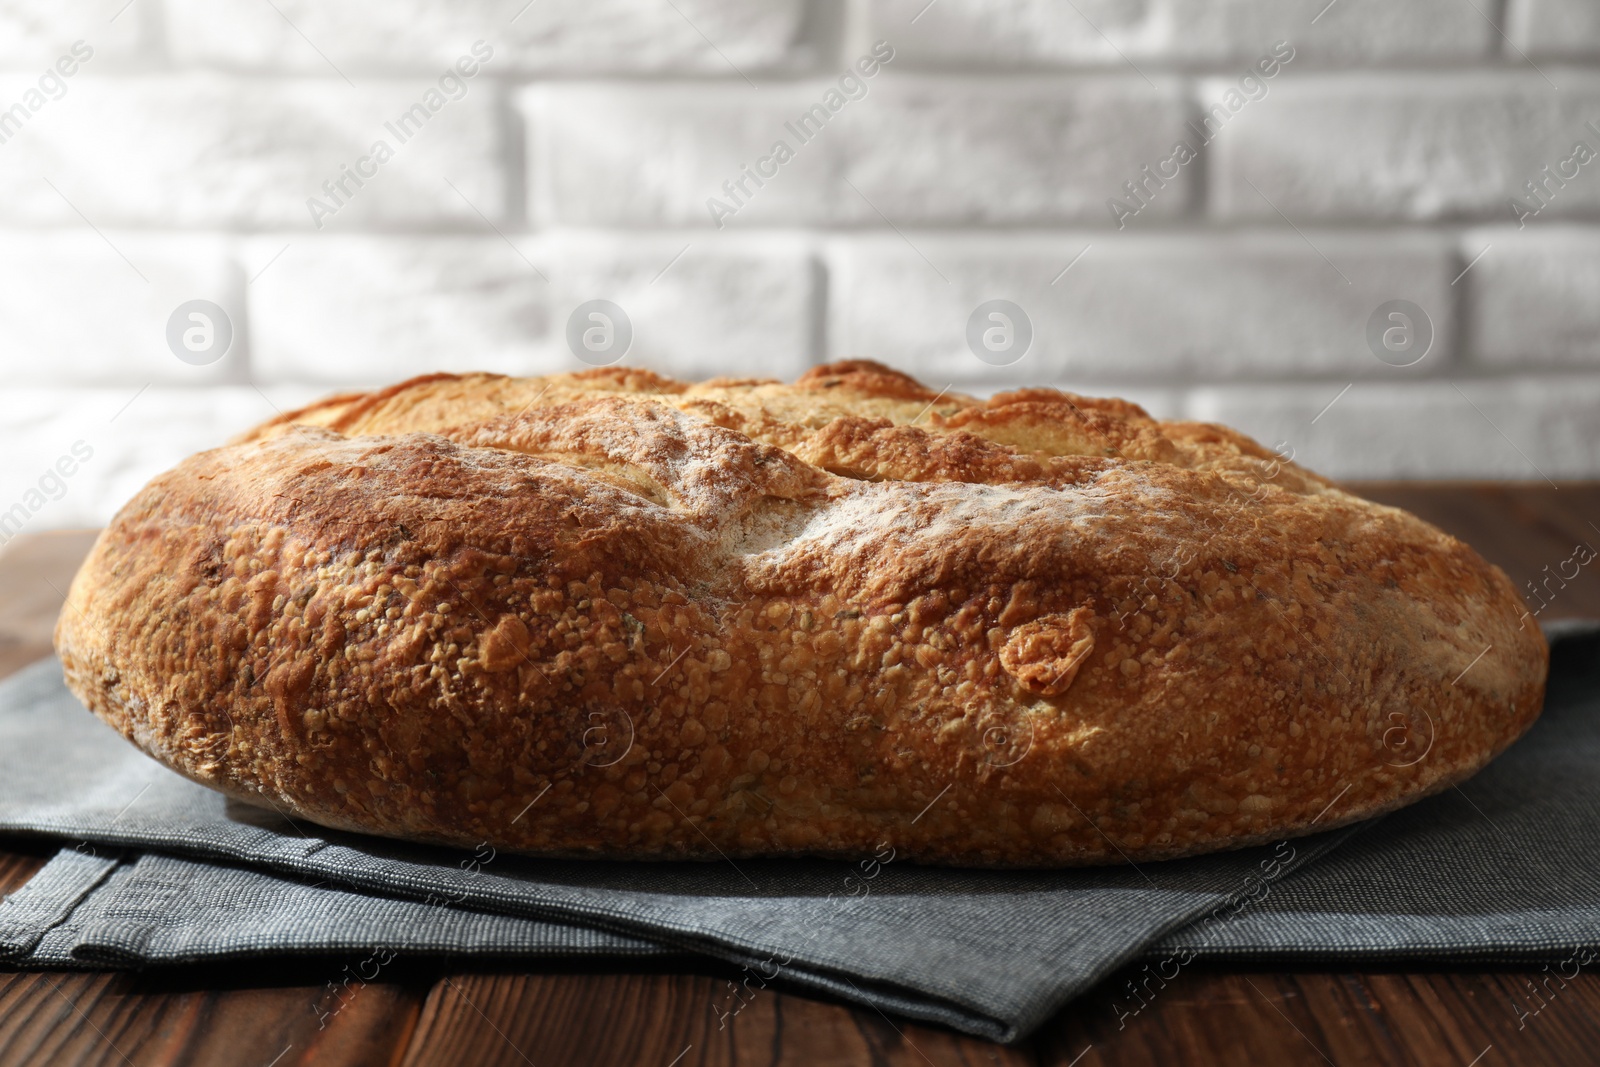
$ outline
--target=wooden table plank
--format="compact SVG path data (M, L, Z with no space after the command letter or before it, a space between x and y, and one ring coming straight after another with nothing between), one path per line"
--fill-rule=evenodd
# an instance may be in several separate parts
M435 982L426 965L407 979L364 986L322 1031L315 1007L337 965L320 972L249 965L163 975L0 974L0 1064L48 1062L158 1064L266 1062L289 1046L278 1067L299 1063L515 1064L638 1063L658 1065L771 1063L994 1064L1146 1064L1182 1062L1467 1064L1487 1049L1482 1064L1593 1063L1600 1044L1600 978L1584 974L1561 984L1536 970L1294 971L1189 968L1122 1028L1113 1004L1127 976L1115 977L1064 1011L1035 1040L1011 1049L779 988L761 990L719 1029L718 1013L729 1008L729 975L697 961L677 969L543 966L538 973L449 973ZM1507 571L1519 589L1552 575L1580 542L1600 547L1600 486L1489 485L1479 486L1360 485L1355 492L1406 508L1465 540ZM60 595L94 535L74 532L19 539L0 556L0 676L47 652ZM1600 615L1599 563L1554 589L1539 619ZM45 846L15 842L0 849L0 893L19 885L44 861Z
M1092 1045L1077 1067L1149 1065L1215 1061L1224 1049L1226 1062L1303 1065L1386 1063L1391 1064L1587 1064L1596 1062L1600 1027L1600 976L1584 974L1566 982L1542 972L1445 970L1425 973L1352 971L1286 973L1196 966L1153 993L1144 1011L1124 1017L1130 998L1116 995L1128 977L1102 987L1056 1019L1037 1039L1043 1063L1065 1065ZM1548 980L1537 997L1528 984Z
M15 891L29 880L43 867L55 850L55 846L51 844L7 841L5 847L6 851L0 852L0 897Z
M19 537L0 551L0 657L0 678L49 653L54 625L70 582L94 541L98 531L60 531L47 534Z
M288 1067L315 1064L393 1063L402 1053L423 1000L427 983L408 985L389 983L366 986L323 1025L322 985L259 986L255 964L243 963L226 973L210 968L185 973L175 981L165 976L115 973L0 972L0 1065L57 1064L152 1067L255 1064Z
M678 1067L852 1063L913 1067L1023 1067L1037 1062L1030 1048L1013 1048L885 1016L874 1011L768 988L747 992L736 1002L731 991L740 975L634 973L464 974L447 976L433 989L419 1023L405 1067L441 1067L453 1064L560 1067L596 1064L647 1064Z

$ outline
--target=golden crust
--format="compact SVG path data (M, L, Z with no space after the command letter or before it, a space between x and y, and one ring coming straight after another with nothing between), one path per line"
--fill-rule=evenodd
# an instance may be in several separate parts
M793 384L722 379L690 386L641 371L606 370L540 379L439 375L324 401L271 422L154 480L114 519L76 579L55 637L70 686L96 712L164 763L210 786L332 826L435 842L623 859L865 854L886 840L915 861L995 866L1056 866L1172 857L1331 827L1407 803L1472 774L1531 725L1541 705L1548 652L1506 578L1466 546L1406 513L1360 500L1226 428L1156 421L1130 403L1032 389L983 400L935 391L876 363L818 367Z

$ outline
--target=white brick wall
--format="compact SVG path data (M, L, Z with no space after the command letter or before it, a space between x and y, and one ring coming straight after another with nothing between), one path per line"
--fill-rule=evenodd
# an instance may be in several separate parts
M1468 334L1472 338L1471 359L1500 373L1551 368L1600 369L1600 242L1600 235L1590 228L1530 229L1520 232L1513 228L1477 230L1467 237L1467 249L1490 249L1462 284L1468 286Z
M80 73L60 100L46 104L3 148L9 159L0 173L0 221L13 224L93 224L150 227L316 228L306 200L326 197L322 183L339 178L341 165L354 166L379 139L389 143L395 156L351 196L324 228L463 226L480 221L474 207L493 218L503 218L506 198L494 81L478 76L461 99L447 104L404 144L385 128L420 99L433 82L425 77L364 82L355 88L336 78L235 78L210 72L89 78Z
M583 367L564 344L567 316L590 298L617 301L635 327L629 361L671 373L793 376L827 358L880 357L942 385L980 392L1032 382L1129 396L1163 415L1227 420L1337 477L1600 477L1600 13L1593 0L1079 0L1074 4L1005 0L463 0L453 4L224 0L0 0L0 509L34 498L33 527L101 523L141 482L184 455L317 394L443 368L535 373ZM966 348L966 321L978 303L999 297L1024 307L1036 334L1028 355L1009 367L990 367ZM222 305L236 330L228 356L208 367L178 361L164 339L171 311L197 297ZM1434 324L1433 349L1415 366L1389 367L1368 349L1367 322L1381 303L1417 303ZM78 440L95 448L57 499L28 493ZM803 138L789 127L816 104L827 110L825 127ZM869 78L851 72L880 40L894 52ZM429 117L413 139L388 128L416 104ZM1272 52L1293 54L1264 79L1250 74ZM445 74L478 44L472 78ZM794 158L763 165L781 140ZM744 167L776 166L757 186ZM367 164L380 140L393 157Z
M820 295L814 260L804 243L672 236L523 238L515 247L497 237L292 237L253 238L245 253L254 275L248 300L255 339L251 362L257 380L276 382L383 383L436 370L542 374L575 368L564 338L567 319L577 306L592 297L611 299L626 310L635 331L628 362L696 377L729 372L797 376L815 361L814 308Z
M1191 418L1232 424L1275 448L1292 447L1294 459L1334 478L1406 479L1417 478L1496 478L1536 481L1592 477L1600 461L1600 439L1594 432L1594 413L1600 409L1600 382L1591 377L1555 376L1502 381L1466 380L1458 382L1408 381L1399 376L1389 382L1355 383L1346 393L1339 383L1201 388L1191 392L1185 413Z
M1515 43L1527 52L1543 56L1592 56L1600 52L1600 7L1588 0L1516 0L1512 7L1510 32Z
M884 223L1013 225L1108 220L1104 198L1137 173L1139 162L1164 157L1183 128L1184 98L1177 81L1149 85L1136 76L1034 79L891 77L892 64L804 144L789 128L836 83L810 80L755 90L716 86L544 86L524 98L535 148L532 218L555 225L716 227L706 202L714 196L739 209L726 227L791 225L884 227ZM721 188L782 141L796 156L739 206ZM1152 213L1172 219L1186 207L1190 178L1183 174L1154 204Z
M153 476L192 452L222 444L234 432L315 398L320 390L298 387L283 389L231 386L201 389L178 386L16 387L0 393L0 448L5 456L4 509L21 502L34 511L24 529L102 525L117 506ZM48 483L41 490L42 506L33 508L27 497L80 440L93 453L59 489Z
M885 352L895 361L916 364L927 377L970 383L990 380L1017 384L1068 377L1080 381L1347 376L1369 377L1390 369L1373 357L1363 338L1371 310L1391 298L1411 299L1437 319L1437 367L1453 348L1449 287L1453 263L1451 243L1436 236L1310 232L1316 250L1292 231L1254 230L1221 234L1101 233L1086 230L1068 235L953 237L919 231L907 234L915 248L894 236L838 240L831 269L838 282L833 309L835 352ZM1027 312L1035 329L1032 351L1010 368L995 369L975 359L965 343L965 323L971 308L992 297L1010 298Z
M165 325L175 306L195 297L212 300L239 317L243 285L226 238L212 234L164 233L108 229L101 236L85 228L14 231L0 238L0 322L3 326L7 390L18 385L73 385L212 384L239 378L245 360L227 359L203 368L179 362L165 344ZM247 342L236 338L240 356Z
M131 59L154 51L157 43L149 29L148 4L143 11L133 8L122 10L122 0L53 0L49 3L30 3L25 0L5 0L0 6L0 63L28 68L50 65L76 41L84 40L97 52L93 63L102 64L115 58Z
M1577 140L1600 151L1600 136L1584 125L1592 120L1600 128L1600 78L1589 72L1551 67L1545 76L1530 70L1375 74L1346 72L1283 78L1267 99L1240 110L1216 137L1211 203L1218 217L1233 219L1276 219L1280 211L1291 219L1395 220L1516 219L1507 206L1511 196L1525 196L1523 186L1570 156ZM1600 186L1594 166L1560 188L1554 185L1547 215L1585 215L1600 209ZM1227 82L1202 82L1202 99L1217 100Z
M1312 4L1282 0L1145 0L1135 3L1112 0L1078 0L1074 3L1040 3L1035 0L942 0L923 11L928 0L871 0L874 34L901 40L912 62L940 67L1122 65L1124 56L1157 64L1195 64L1253 60L1275 40L1287 40L1316 57L1359 64L1409 59L1486 59L1497 35L1471 5L1450 0L1342 0L1311 24L1328 0ZM1577 8L1588 0L1569 0L1543 6Z
M625 73L728 74L731 65L749 74L805 67L816 55L806 36L804 0L674 0L673 4L633 0L458 0L446 3L417 0L335 5L299 0L169 0L166 6L172 52L181 61L271 71L292 70L304 73L428 70L448 66L476 40L485 39L497 49L494 63L519 75Z

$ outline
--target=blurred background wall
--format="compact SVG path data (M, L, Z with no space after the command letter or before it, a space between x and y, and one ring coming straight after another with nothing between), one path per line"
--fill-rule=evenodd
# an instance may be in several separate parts
M22 502L28 528L100 523L146 479L188 453L319 394L440 369L536 373L584 369L566 342L572 310L593 298L614 301L633 325L627 361L673 374L793 377L821 361L876 357L942 387L984 393L1022 383L1125 395L1160 415L1226 421L1333 477L1555 479L1600 476L1600 165L1600 3L1586 0L368 0L0 0L0 514ZM968 317L992 298L1021 307L1034 336L1020 360L979 359L968 342ZM168 324L193 299L221 307L233 334L224 357L200 366L176 357Z

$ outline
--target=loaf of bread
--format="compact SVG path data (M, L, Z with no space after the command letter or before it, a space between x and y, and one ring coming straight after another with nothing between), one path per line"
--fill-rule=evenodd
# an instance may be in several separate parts
M621 368L542 378L439 374L311 405L184 463L146 486L103 533L73 585L55 636L68 683L88 707L165 765L232 796L327 826L413 840L556 856L661 859L869 855L886 844L915 862L1022 868L1139 861L1272 841L1389 811L1468 777L1530 727L1541 707L1548 649L1507 578L1465 545L1405 512L1358 499L1225 427L1153 420L1133 404L1034 388L980 400L930 388L878 364L852 361L814 369L795 383L720 379L692 385Z

